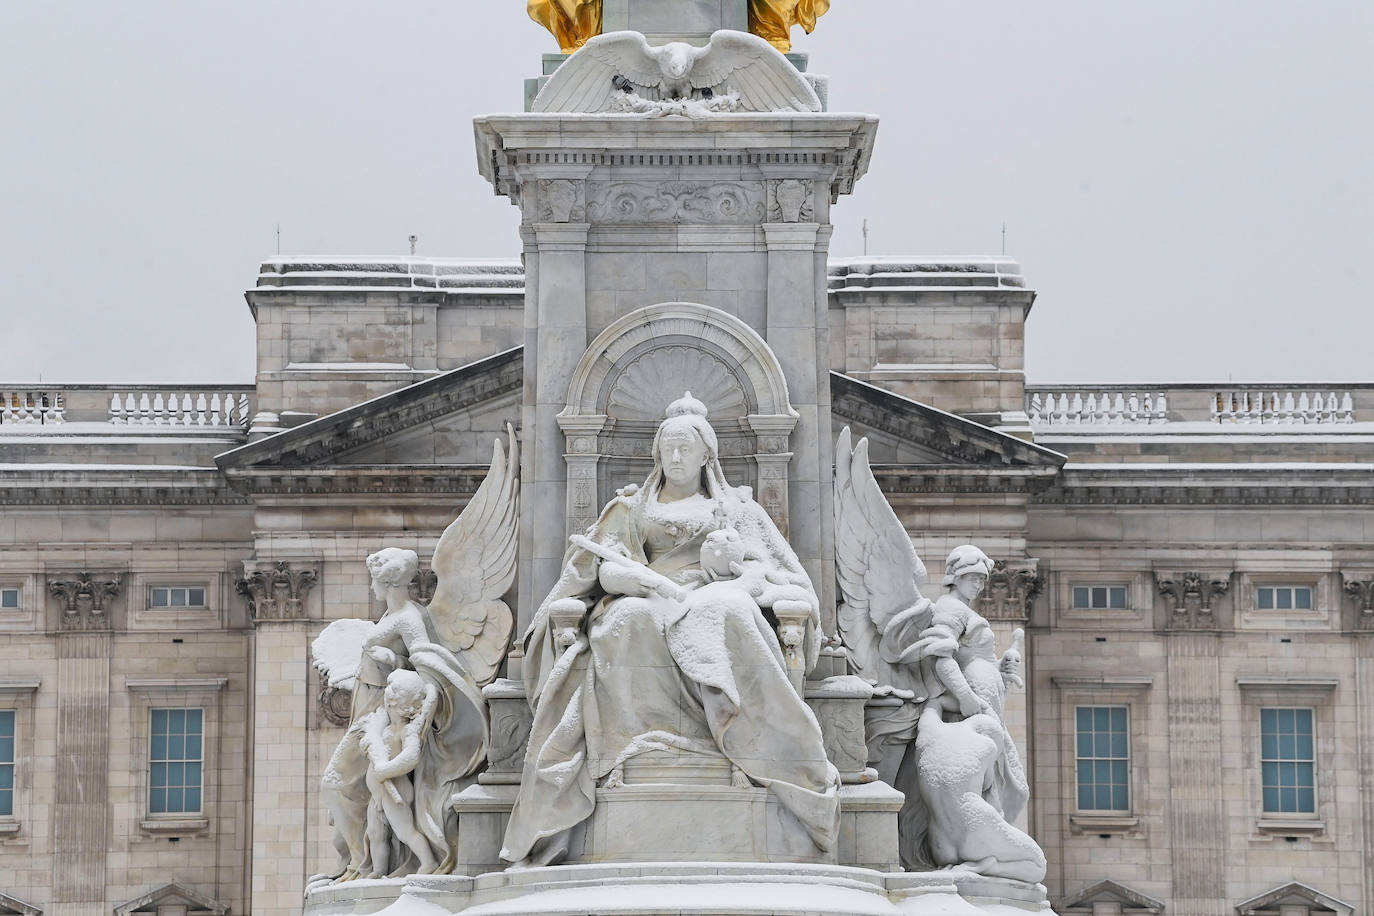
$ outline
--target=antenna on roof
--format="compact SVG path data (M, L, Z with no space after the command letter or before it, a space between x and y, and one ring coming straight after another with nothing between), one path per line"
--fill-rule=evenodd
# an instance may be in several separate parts
M863 240L863 254L867 257L868 251L868 238L869 232L867 219L865 218L862 223L862 228L861 228Z
M1005 256L1007 251L1006 247L1007 231L1006 223L1003 221L1001 232L1001 254Z
M281 252L281 234L280 223L278 222L276 226L276 251L279 256Z
M416 253L416 249L418 240L418 236L412 233L408 238L410 249L410 255L413 257Z

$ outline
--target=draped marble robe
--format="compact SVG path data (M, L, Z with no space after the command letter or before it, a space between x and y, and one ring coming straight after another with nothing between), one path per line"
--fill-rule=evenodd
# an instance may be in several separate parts
M549 864L565 853L568 831L593 813L597 781L638 754L658 750L726 759L756 783L769 789L821 851L833 849L838 828L837 773L826 757L817 720L788 680L776 635L760 609L778 582L803 589L813 609L805 644L809 668L818 654L819 601L794 552L746 488L728 488L713 455L705 471L711 492L660 504L658 468L643 488L628 487L609 503L588 535L602 545L618 549L689 590L687 600L607 594L598 582L599 558L575 547L566 556L562 575L526 632L523 672L528 696L537 698L520 793L507 830L502 858ZM701 543L709 532L723 525L735 529L748 545L753 580L772 579L756 599L741 581L726 580L705 584L699 574ZM567 597L582 600L589 610L574 643L559 653L549 605Z

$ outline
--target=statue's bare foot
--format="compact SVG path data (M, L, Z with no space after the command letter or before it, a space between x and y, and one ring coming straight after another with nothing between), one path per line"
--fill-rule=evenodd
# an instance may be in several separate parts
M754 787L748 776L737 766L731 765L731 781L732 787L740 789L747 789Z
M624 787L624 770L623 765L617 765L603 778L602 785L603 788L617 788Z

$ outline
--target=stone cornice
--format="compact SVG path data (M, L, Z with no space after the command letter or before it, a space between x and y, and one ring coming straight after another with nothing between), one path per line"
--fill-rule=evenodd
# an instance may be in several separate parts
M91 470L55 470L36 465L31 469L6 470L0 477L0 506L156 506L185 505L223 506L248 505L248 499L228 487L222 474L217 469L149 467L145 469L131 466L112 471L93 464Z
M234 486L254 496L267 495L308 497L335 495L472 495L488 472L488 465L417 465L413 466L361 465L355 466L316 468L281 468L273 467L226 469L225 474Z
M386 394L219 455L216 459L218 466L234 477L233 471L262 468L281 469L331 463L330 459L356 448L521 389L523 382L523 347L517 347Z
M974 494L978 495L999 494L1034 494L1053 484L1057 472L1052 468L1000 468L953 466L908 466L880 465L872 468L875 477L884 493L891 495L920 494Z
M1209 467L1190 466L1174 468L1159 464L1145 469L1125 463L1119 467L1065 468L1054 485L1033 499L1036 505L1102 505L1107 506L1162 505L1198 506L1215 505L1266 506L1283 505L1304 506L1325 505L1374 506L1374 463L1366 467L1306 465L1300 469L1281 464L1267 469L1263 463Z
M951 469L970 470L985 475L1010 471L1036 470L1047 473L1030 475L1048 483L1058 472L1067 459L1060 454L963 418L912 400L833 370L830 374L831 406L834 415L922 446L945 456ZM921 466L914 470L924 473L928 468Z

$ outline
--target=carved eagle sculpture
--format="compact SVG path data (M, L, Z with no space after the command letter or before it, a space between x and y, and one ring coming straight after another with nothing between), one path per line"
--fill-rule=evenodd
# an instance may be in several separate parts
M747 33L723 30L715 32L705 46L699 47L678 41L652 47L643 34L631 31L610 32L591 39L558 68L538 94L532 106L534 112L600 112L610 110L617 95L632 92L648 100L710 99L734 93L739 97L734 111L819 111L821 106L815 91L790 62L764 39Z
M839 630L862 677L881 686L911 692L909 699L924 699L923 683L914 661L902 658L909 634L922 632L931 623L931 602L923 597L918 586L926 580L926 569L913 548L910 538L874 479L868 457L868 440L863 438L851 449L851 432L846 426L838 438L835 457L834 498L836 578L842 600L836 613Z

